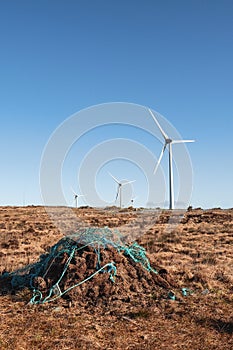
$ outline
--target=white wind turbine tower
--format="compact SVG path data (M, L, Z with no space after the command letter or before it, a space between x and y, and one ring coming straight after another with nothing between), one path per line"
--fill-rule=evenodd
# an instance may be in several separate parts
M85 196L81 194L77 194L71 187L71 191L72 191L74 195L75 206L77 209L78 205L78 200L79 198Z
M120 206L121 209L122 207L122 187L127 184L129 184L135 182L135 180L131 181L121 182L117 179L109 172L109 174L117 184L118 185L116 197L115 201L117 201L118 196L119 196Z
M154 170L155 174L157 170L162 158L166 148L167 148L168 145L169 159L169 209L174 209L174 193L173 172L173 164L172 149L172 145L174 144L196 142L193 140L172 140L165 132L162 128L155 116L149 108L149 111L154 120L158 127L165 141L159 158L156 166Z

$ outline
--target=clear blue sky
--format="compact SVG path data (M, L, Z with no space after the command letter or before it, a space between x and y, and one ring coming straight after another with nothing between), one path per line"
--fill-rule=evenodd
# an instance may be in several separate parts
M0 205L40 204L39 171L40 161L44 146L54 129L68 117L79 110L97 104L115 101L130 102L151 107L169 120L184 138L194 138L198 141L188 148L193 163L194 185L191 202L192 206L211 207L233 207L233 163L232 158L233 104L233 2L229 0L197 0L123 1L102 0L96 1L52 0L28 1L9 0L0 2L0 114L1 126L0 130L1 166Z

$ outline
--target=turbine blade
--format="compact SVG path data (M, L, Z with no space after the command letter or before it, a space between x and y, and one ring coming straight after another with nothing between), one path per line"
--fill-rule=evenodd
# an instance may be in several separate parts
M128 184L135 182L137 180L131 180L133 181L129 181L122 183L122 186Z
M119 186L120 182L109 172L108 172L110 176L114 179L114 180Z
M151 115L158 127L161 133L165 140L169 139L168 135L167 135L160 125L158 121L155 116L150 109L148 109Z
M155 174L159 166L161 161L167 145L165 142L165 145L163 147L160 155L158 161L154 170L154 174Z
M119 194L120 186L118 186L117 192L116 196L115 201L116 202Z
M78 198L86 195L80 194L76 196L78 196Z
M194 140L174 140L173 139L172 144L175 143L173 144L184 143L191 143L196 141Z
M72 187L71 186L71 191L72 191L75 196L76 194L76 193Z

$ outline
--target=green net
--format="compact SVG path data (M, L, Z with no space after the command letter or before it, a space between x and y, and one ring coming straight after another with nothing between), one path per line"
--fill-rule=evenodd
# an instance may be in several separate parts
M104 252L111 250L118 254L122 254L135 264L140 264L146 271L158 274L155 269L151 267L149 259L147 258L145 249L137 243L127 244L124 240L119 231L115 230L111 230L107 227L103 228L91 228L81 229L75 234L65 237L52 247L47 254L42 254L38 262L34 264L30 265L25 268L12 273L7 276L10 280L12 289L16 290L22 288L27 287L32 290L33 295L30 301L31 304L39 304L53 301L63 296L75 288L84 284L92 279L99 274L107 274L110 283L115 283L115 278L117 274L117 262L113 260L106 261L106 257ZM81 279L77 283L77 278L74 279L75 283L70 283L68 287L64 284L64 280L71 268L80 259L79 269L82 270L83 266L86 262L80 260L84 253L90 258L90 255L93 259L93 267L90 274ZM79 271L75 272L77 276Z

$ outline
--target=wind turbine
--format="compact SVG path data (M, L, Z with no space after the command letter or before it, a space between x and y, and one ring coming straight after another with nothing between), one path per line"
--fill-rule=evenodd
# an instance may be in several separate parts
M133 197L131 200L131 201L132 207L135 201L138 197L136 196L137 197Z
M109 172L109 174L117 184L118 185L116 197L115 201L117 201L118 196L119 196L120 206L121 209L122 207L122 186L135 182L135 180L131 181L121 182L117 179Z
M173 164L172 149L172 145L174 144L196 142L193 140L172 140L165 132L162 128L155 116L149 108L149 111L151 115L159 129L163 137L165 142L160 155L156 166L154 170L155 174L161 161L164 153L168 145L169 159L169 209L174 209L174 193L173 172Z
M77 194L71 187L71 191L72 191L74 195L75 206L77 209L78 205L78 200L79 198L85 196L81 194Z

